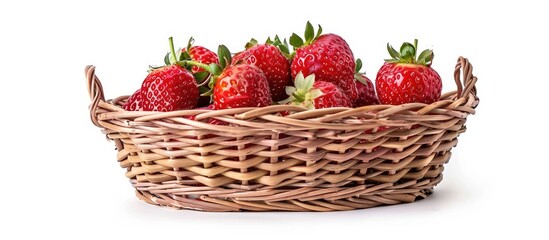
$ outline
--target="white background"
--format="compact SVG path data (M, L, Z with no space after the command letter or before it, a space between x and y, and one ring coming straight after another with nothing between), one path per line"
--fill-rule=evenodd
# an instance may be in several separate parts
M180 1L171 2L57 1L5 1L0 4L0 118L2 140L0 158L0 239L46 238L67 239L92 239L118 237L122 239L186 239L190 238L233 239L347 238L404 239L476 239L480 237L522 239L547 239L547 175L549 158L547 154L547 119L541 116L547 111L548 66L547 8L533 1L496 1L381 1L377 3L354 1ZM362 58L368 75L373 79L387 54L384 45L389 42L398 47L402 42L419 38L420 48L433 48L436 54L433 65L444 79L444 92L456 89L452 77L455 60L461 55L468 57L474 65L474 74L478 76L478 95L481 99L477 114L469 117L467 132L462 135L444 174L444 180L427 199L411 204L344 212L322 213L206 213L159 208L139 201L116 161L114 147L89 120L87 91L83 71L86 64L95 64L107 98L131 94L144 78L148 64L160 64L167 49L167 38L172 35L181 47L192 34L198 44L214 49L222 42L236 52L252 37L262 40L276 33L288 37L293 31L301 35L307 20L345 38L357 56Z

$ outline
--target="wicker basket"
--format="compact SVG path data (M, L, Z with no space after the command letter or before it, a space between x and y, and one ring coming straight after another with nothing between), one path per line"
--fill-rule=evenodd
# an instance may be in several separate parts
M121 108L128 96L105 101L101 83L95 74L95 67L89 66L85 69L91 101L90 110L91 121L116 144L118 161L135 189L137 197L150 204L206 211L326 211L360 209L384 205L413 202L419 198L425 198L442 179L443 166L451 157L451 150L457 143L457 137L466 130L465 124L468 114L474 114L478 101L472 67L466 58L459 57L454 74L457 90L442 95L441 100L432 104L375 105L356 108L334 108L305 111L302 107L281 105L265 107L218 110L187 110L168 112L129 112ZM228 122L229 126L207 124L210 118ZM278 113L287 110L298 112L285 117ZM195 121L187 118L196 114Z

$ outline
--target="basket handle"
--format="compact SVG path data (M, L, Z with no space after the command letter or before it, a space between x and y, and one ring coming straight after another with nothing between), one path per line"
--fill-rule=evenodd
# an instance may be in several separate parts
M104 93L101 82L95 74L95 66L91 65L87 65L85 69L85 73L87 81L88 93L90 97L91 102L89 106L90 114L90 118L94 125L101 127L97 118L96 112L100 101L105 101Z
M473 68L468 59L463 57L459 57L456 64L454 74L455 81L457 86L457 98L466 97L470 92L477 99L478 99L476 95L477 93L475 85L477 81L477 77L474 76L472 72Z

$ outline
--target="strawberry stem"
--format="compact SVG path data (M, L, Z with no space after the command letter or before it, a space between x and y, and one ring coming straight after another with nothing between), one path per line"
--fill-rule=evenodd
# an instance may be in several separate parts
M414 60L418 58L416 58L417 54L417 51L418 47L417 49L418 43L418 39L414 39L414 46L413 44L414 48L414 54L413 58Z
M179 61L176 63L184 65L196 66L201 68L210 73L212 73L211 67L207 65L199 62L188 60L184 61Z
M176 57L174 45L173 41L173 37L169 37L169 42L170 52L174 60L177 61L177 57Z

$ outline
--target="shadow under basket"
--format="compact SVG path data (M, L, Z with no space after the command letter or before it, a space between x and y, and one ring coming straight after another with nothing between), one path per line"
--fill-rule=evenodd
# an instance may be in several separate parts
M443 94L440 101L431 104L413 103L398 105L374 105L357 108L333 108L309 110L296 106L281 105L258 108L246 108L219 110L186 110L167 112L125 111L121 108L128 96L106 101L94 66L87 66L85 70L91 102L90 109L91 120L117 146L117 159L136 191L137 197L150 204L203 211L330 211L360 209L378 206L413 202L417 199L426 197L442 179L443 165L449 161L452 148L456 146L458 136L466 130L465 123L469 114L474 114L478 101L475 85L477 79L472 73L472 66L466 58L460 57L457 62L454 75L458 90ZM228 123L228 125L208 124L212 118ZM292 115L280 116L283 111L293 111ZM195 115L194 121L188 118Z

